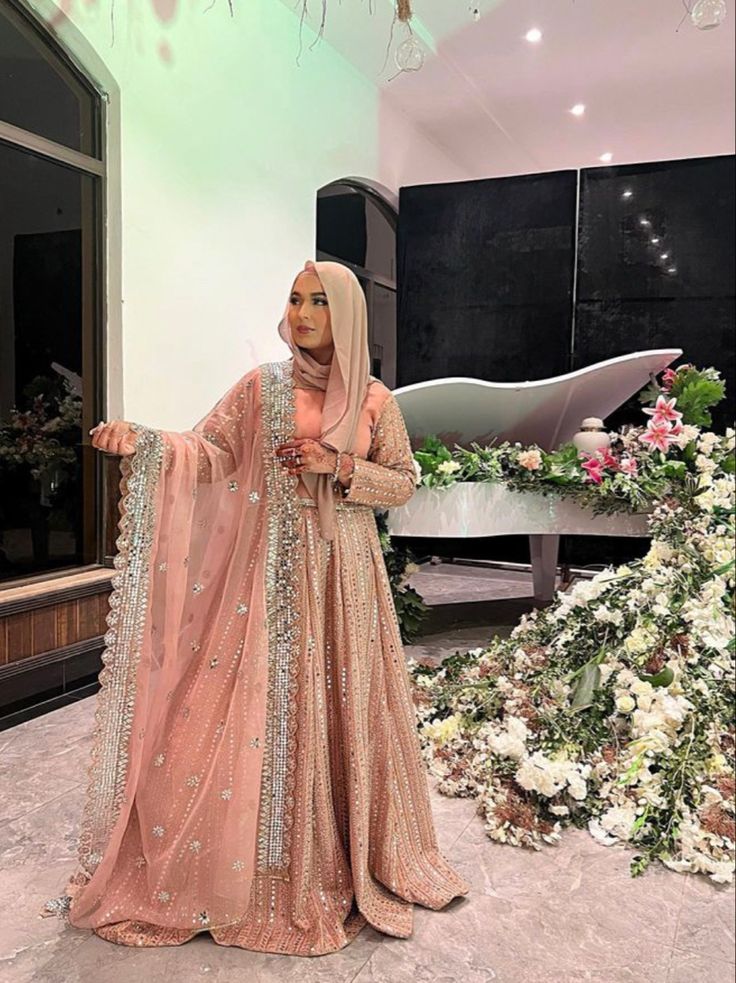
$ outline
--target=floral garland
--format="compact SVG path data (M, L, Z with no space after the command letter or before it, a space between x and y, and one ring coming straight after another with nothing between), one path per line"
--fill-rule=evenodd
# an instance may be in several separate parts
M676 871L702 872L718 883L733 880L736 833L734 794L736 742L734 636L734 432L722 437L681 422L673 413L675 396L666 396L654 406L647 429L632 436L623 451L665 455L674 446L686 449L687 480L681 471L667 477L668 486L677 490L655 506L650 517L651 547L645 558L600 574L557 597L554 605L525 617L508 638L446 659L440 668L409 661L424 756L446 795L476 797L490 839L535 848L557 841L565 824L586 828L602 844L626 842L636 849L630 872L640 875L655 858ZM601 459L601 471L613 470ZM678 379L668 376L671 390Z
M480 481L505 483L510 489L569 497L598 514L622 511L637 512L648 511L667 495L676 494L682 485L697 478L703 468L732 467L732 461L711 459L718 440L714 435L700 437L699 427L711 424L710 409L724 397L724 383L715 369L699 370L687 364L675 370L666 370L659 386L651 386L641 394L640 400L651 403L642 411L650 417L646 426L627 427L610 434L610 448L592 455L580 452L571 442L549 453L534 445L525 447L507 442L485 447L472 443L469 450L456 445L452 451L434 436L428 436L414 455L421 469L420 485L436 488L450 487L457 482Z

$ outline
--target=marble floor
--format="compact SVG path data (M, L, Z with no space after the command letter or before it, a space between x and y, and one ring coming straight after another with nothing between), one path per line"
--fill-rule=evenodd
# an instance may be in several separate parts
M36 915L45 900L59 894L74 863L76 827L80 814L94 708L92 696L0 733L0 878L4 915L0 928L0 982L5 983L157 983L174 978L180 983L203 979L223 981L349 983L583 983L725 983L734 979L734 889L716 886L699 876L677 874L659 866L637 879L629 878L627 850L597 845L584 831L568 830L560 844L536 853L490 842L472 801L446 798L431 790L440 848L472 885L472 893L437 913L416 906L414 934L407 940L392 939L366 927L344 951L315 958L277 956L218 946L205 934L180 947L139 950L112 944L55 919ZM438 660L456 650L484 644L493 632L507 631L521 611L529 608L529 579L525 574L445 564L421 570L414 582L434 607L428 631L406 654Z

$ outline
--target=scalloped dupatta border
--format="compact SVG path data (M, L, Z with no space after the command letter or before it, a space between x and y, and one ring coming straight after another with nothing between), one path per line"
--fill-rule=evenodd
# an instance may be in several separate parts
M131 729L136 698L138 664L150 597L150 565L156 518L156 494L164 452L164 441L159 431L139 426L135 453L120 459L119 537L115 540L118 552L113 561L117 572L113 575L102 662L96 706L90 765L87 772L89 778L78 843L79 870L68 882L81 887L90 880L101 860L124 801L128 766ZM43 914L67 915L74 896L65 894L47 902Z
M268 534L265 581L268 640L268 684L266 714L266 743L264 751L255 876L289 879L293 816L297 719L296 712L300 647L299 571L294 561L301 543L301 515L296 492L298 479L285 471L274 452L279 445L292 438L295 431L295 406L291 360L267 363L261 378L262 408L262 448L267 490Z

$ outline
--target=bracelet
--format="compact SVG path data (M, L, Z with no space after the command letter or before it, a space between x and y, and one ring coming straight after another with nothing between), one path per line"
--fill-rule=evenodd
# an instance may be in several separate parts
M352 457L352 455L347 452L339 451L336 452L336 463L335 468L331 476L331 480L334 486L340 484L339 479L339 472L342 465L343 457Z
M338 450L336 453L336 463L335 468L331 476L331 480L334 485L338 483L339 479L339 472L341 464L342 451Z

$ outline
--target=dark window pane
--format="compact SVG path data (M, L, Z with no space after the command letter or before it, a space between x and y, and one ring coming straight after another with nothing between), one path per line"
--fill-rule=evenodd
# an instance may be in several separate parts
M374 275L382 276L393 281L395 277L395 251L396 247L395 218L389 214L389 207L381 204L369 193L359 188L337 183L319 191L317 201L317 249L321 252L359 267Z
M653 348L678 347L684 350L684 361L720 369L726 379L728 400L716 411L719 425L726 426L734 417L734 351L732 334L734 319L734 157L720 157L650 163L581 171L578 291L574 353L576 368L625 353ZM608 423L614 426L633 417L641 419L637 402L622 408Z
M396 388L396 291L374 282L370 296L369 311L371 330L371 350L372 374L379 378L391 389Z
M502 382L537 379L561 374L568 369L572 309L575 227L576 173L570 171L524 176L401 188L399 222L398 386L456 375Z
M96 545L88 516L95 516L95 450L89 445L82 451L82 427L89 427L96 411L95 392L94 340L97 315L98 180L0 142L0 579L26 576L47 570L96 562Z
M51 140L99 159L100 155L98 97L57 50L52 39L44 36L29 19L7 4L0 5L0 119Z

